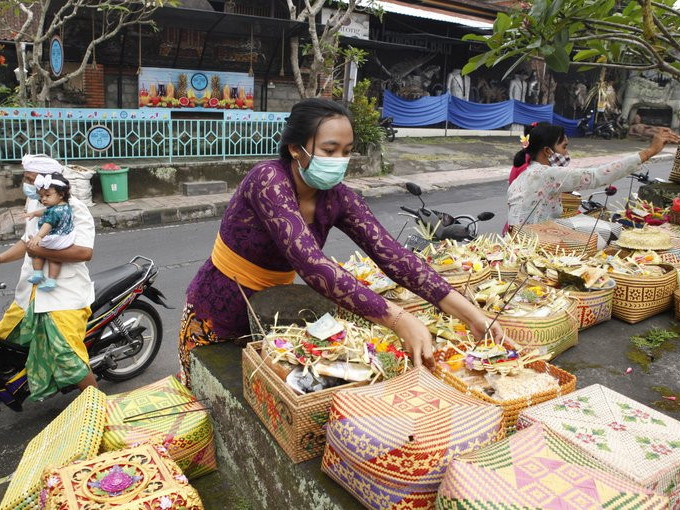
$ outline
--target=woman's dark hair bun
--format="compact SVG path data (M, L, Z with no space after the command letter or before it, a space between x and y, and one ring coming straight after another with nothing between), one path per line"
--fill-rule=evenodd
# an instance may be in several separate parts
M529 136L529 145L515 154L513 161L513 165L518 167L524 164L528 153L532 161L535 160L540 150L546 147L553 147L564 140L566 135L563 127L552 124L548 122L540 122L525 126L524 131L525 136Z
M281 137L279 148L279 153L281 158L288 161L293 160L287 145L305 145L309 139L315 137L319 127L324 120L335 117L347 117L351 123L352 119L350 111L342 104L331 100L319 98L310 98L298 102L292 108Z

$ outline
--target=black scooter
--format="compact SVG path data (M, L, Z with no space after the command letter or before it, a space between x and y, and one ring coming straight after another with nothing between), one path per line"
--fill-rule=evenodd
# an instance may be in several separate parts
M385 134L385 139L389 142L394 142L397 131L393 126L393 117L389 116L390 117L380 117L379 122L380 127L382 128Z
M482 212L476 218L469 215L463 215L453 216L449 214L427 208L421 196L423 191L417 184L410 182L405 185L409 193L420 198L421 206L418 210L403 206L399 207L405 212L398 214L413 218L420 227L430 233L430 238L428 239L416 234L409 236L406 243L406 247L413 250L423 249L429 242L448 239L460 242L468 242L474 240L478 233L478 222L483 221L488 221L496 215L491 212ZM398 239L406 226L406 222L397 238Z
M156 304L168 308L163 294L153 286L159 270L152 260L142 256L136 256L129 263L92 275L95 291L95 301L90 307L93 311L87 323L85 342L89 357L90 366L96 378L114 381L124 381L135 377L143 372L154 360L159 350L162 340L163 329L160 317L153 305L138 298L143 296ZM29 394L25 365L29 349L0 340L0 400L12 410L21 411L23 402ZM65 393L76 388L71 387L61 390Z

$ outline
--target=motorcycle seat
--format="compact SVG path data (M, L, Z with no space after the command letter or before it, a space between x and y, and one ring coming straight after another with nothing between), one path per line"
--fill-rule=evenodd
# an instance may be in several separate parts
M26 362L29 351L27 347L23 347L0 339L0 367L5 366L12 366L16 367L23 366Z
M150 263L145 261L140 264L134 263L129 263L118 266L95 274L91 277L94 282L95 296L95 300L91 307L93 312L107 305L108 302L122 293L143 277L147 270Z

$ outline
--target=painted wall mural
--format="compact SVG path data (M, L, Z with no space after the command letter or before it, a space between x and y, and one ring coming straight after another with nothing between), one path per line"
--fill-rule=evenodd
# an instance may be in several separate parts
M139 108L189 108L219 110L252 110L254 101L254 78L245 73L190 70L142 67L139 76L138 87Z

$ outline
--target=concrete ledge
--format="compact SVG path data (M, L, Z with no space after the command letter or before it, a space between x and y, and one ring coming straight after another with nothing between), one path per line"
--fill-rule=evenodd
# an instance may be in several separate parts
M296 508L319 510L357 509L362 508L352 496L320 471L321 457L294 465L262 424L243 398L241 358L241 349L234 345L224 343L192 349L191 361L192 385L197 398L209 398L215 430L215 440L219 470L226 479L230 480L229 489L239 497L247 500L253 509Z

